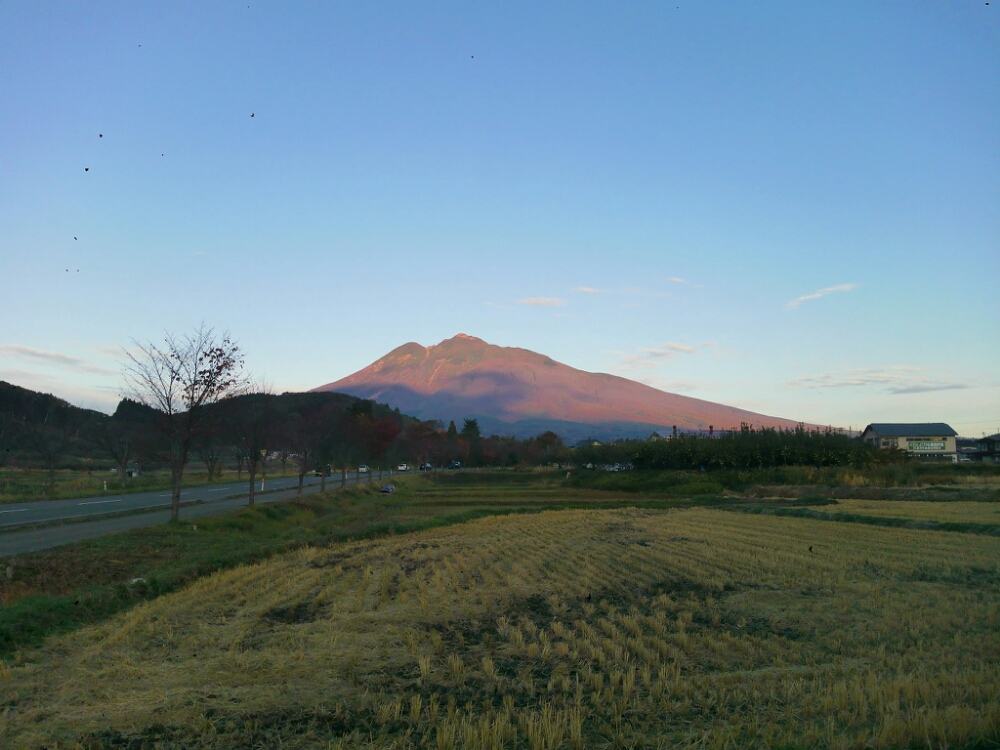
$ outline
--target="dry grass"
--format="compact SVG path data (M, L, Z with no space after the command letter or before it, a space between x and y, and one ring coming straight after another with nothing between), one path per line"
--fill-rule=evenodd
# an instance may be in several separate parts
M0 670L3 706L0 738L6 746L283 747L576 748L598 746L770 747L787 743L829 748L985 746L1000 739L1000 539L693 509L678 511L570 511L487 519L402 537L295 552L264 563L223 572L94 627L66 636Z
M812 509L821 512L858 514L883 517L946 522L988 524L1000 524L1000 502L972 502L964 501L942 502L898 501L847 499L837 501L836 505L818 506Z

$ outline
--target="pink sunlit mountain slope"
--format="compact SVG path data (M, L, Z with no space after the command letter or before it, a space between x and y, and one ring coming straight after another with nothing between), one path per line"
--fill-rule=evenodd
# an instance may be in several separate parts
M795 427L796 421L768 416L694 398L668 393L621 377L581 371L526 349L491 345L475 337L460 334L431 347L408 342L355 374L313 390L340 392L385 403L422 419L459 420L475 416L486 434L533 435L550 428L568 439L590 436L603 439L622 436L647 436L652 429L707 430L711 424L716 430L739 428L742 421L756 426Z

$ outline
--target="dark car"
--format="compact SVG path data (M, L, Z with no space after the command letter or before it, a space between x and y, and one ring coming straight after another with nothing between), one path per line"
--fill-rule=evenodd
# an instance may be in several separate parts
M449 468L452 469L456 469L456 470L461 468L461 462L457 461L454 461L449 464Z
M381 487L380 491L381 493L390 494L395 491L395 487L393 483L389 483Z
M433 466L429 463L426 462L419 465L419 471L431 471L433 470Z

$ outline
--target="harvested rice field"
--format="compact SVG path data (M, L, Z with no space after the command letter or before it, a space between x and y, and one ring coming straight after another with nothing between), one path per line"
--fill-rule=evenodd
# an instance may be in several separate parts
M962 523L1000 524L1000 502L953 501L949 502L893 501L883 500L844 499L838 500L836 504L816 507L815 511L858 514L892 518Z
M680 510L575 510L495 517L403 536L300 550L254 565L221 572L92 627L55 639L0 667L0 744L5 747L172 748L582 748L587 747L818 748L995 747L1000 737L1000 540L994 537L695 509Z

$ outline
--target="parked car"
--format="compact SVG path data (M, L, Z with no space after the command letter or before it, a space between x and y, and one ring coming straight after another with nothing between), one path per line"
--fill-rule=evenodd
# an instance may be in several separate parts
M380 493L390 494L394 492L395 488L394 483L388 483L380 488Z
M409 467L407 463L403 462L404 463L399 463L397 467L397 471L402 472L404 472L409 471Z
M451 469L456 469L456 470L461 468L461 464L460 461L452 461L449 465L450 470Z
M357 473L361 474L368 473L370 468L366 465L363 464L358 466Z
M425 463L420 464L419 469L421 471L432 471L433 469L432 465L429 463L425 462Z

